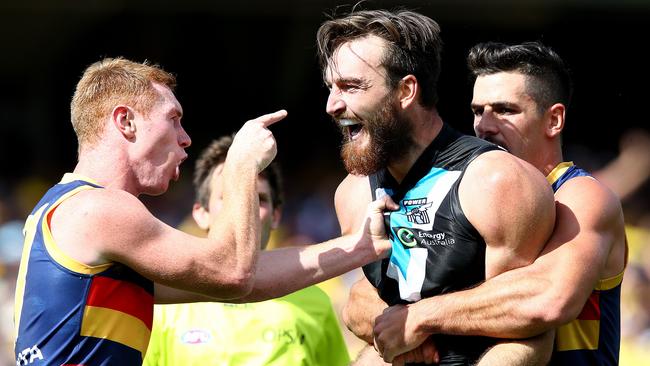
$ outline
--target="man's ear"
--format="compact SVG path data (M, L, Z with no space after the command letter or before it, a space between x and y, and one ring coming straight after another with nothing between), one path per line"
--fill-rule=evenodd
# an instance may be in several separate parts
M401 108L404 109L408 108L411 105L416 102L417 95L419 91L419 85L417 80L414 75L409 74L402 78L399 84L398 89L398 96Z
M556 103L550 107L548 112L549 116L548 122L546 128L546 135L552 138L560 135L564 127L565 119L566 107L560 103Z
M112 121L114 125L117 129L126 139L130 141L134 139L135 137L136 128L134 120L134 114L131 108L127 106L121 105L117 105L113 110L111 115Z
M207 231L209 230L210 221L210 217L209 213L202 205L198 203L194 203L192 210L192 216L195 221L200 228Z

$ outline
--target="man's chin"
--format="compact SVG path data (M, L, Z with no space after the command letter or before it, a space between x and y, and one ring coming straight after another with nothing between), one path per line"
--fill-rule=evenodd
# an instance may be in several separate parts
M166 193L170 186L171 182L169 180L162 183L154 186L150 186L143 192L142 193L147 195L150 196L158 196L163 194Z
M353 175L359 175L366 176L374 173L381 169L385 164L379 159L377 153L363 149L363 153L355 149L346 149L345 146L341 153L342 160L347 172Z

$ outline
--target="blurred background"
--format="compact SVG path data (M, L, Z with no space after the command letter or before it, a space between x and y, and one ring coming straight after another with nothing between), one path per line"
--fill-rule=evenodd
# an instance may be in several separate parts
M190 183L194 158L213 138L236 131L246 120L284 107L290 115L272 128L279 144L278 158L285 176L286 204L282 228L273 236L276 245L320 242L340 233L333 208L333 193L345 173L339 159L340 133L324 111L327 95L315 56L315 32L328 13L349 11L351 2L324 0L241 0L233 2L194 0L176 1L72 0L3 0L0 4L0 225L0 284L2 350L11 350L14 275L20 255L22 222L42 194L76 164L76 140L69 121L69 103L77 80L88 65L104 57L124 56L135 61L149 60L178 75L177 97L184 107L183 125L194 141L188 151L190 157L182 167L182 178L162 197L142 197L157 217L174 226L186 227L193 195ZM648 101L647 45L650 1L644 0L441 0L433 1L367 1L363 8L408 7L431 17L440 23L444 41L439 110L444 120L465 133L472 133L471 88L465 65L465 55L473 44L485 41L520 42L537 39L554 48L570 66L575 84L575 92L564 135L566 158L596 173L622 197L629 230L631 257L624 291L622 364L641 364L650 348L650 267L649 200L650 143L648 117L643 107ZM360 275L354 272L323 285L338 306L346 298L346 287ZM359 346L350 336L350 351L354 355ZM14 363L11 354L3 359L7 365Z

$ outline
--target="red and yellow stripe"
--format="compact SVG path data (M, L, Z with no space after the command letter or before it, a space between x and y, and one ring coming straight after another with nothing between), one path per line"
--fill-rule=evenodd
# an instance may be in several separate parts
M143 356L146 352L151 332L153 317L153 295L134 283L100 276L96 276L91 284L82 322L80 335L111 340L125 345L140 351Z

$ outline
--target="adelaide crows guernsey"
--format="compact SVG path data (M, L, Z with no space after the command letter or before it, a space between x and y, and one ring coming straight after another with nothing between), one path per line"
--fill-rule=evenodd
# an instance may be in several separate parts
M59 249L51 234L50 225L51 215L61 202L83 190L103 188L88 179L75 174L66 174L61 181L47 192L32 212L25 225L25 240L16 291L15 324L17 337L15 351L17 365L141 365L149 340L153 316L153 283L120 263L109 263L98 266L87 266L69 257Z
M590 365L618 365L620 342L620 293L623 276L623 271L614 277L599 280L578 317L572 321L556 329L555 349L550 365L569 365L573 366ZM591 176L588 172L576 166L571 162L562 162L546 177L555 192L568 180L580 176Z
M458 188L466 168L472 160L484 152L500 149L495 145L472 136L462 135L445 124L438 135L417 160L400 185L385 168L369 177L373 200L387 194L399 205L399 209L390 213L388 235L392 243L391 257L363 266L366 277L377 289L382 299L390 305L411 302L436 295L466 289L485 280L485 242L464 214L459 201ZM482 337L439 336L435 341L441 355L441 365L463 365L473 363L495 341Z

